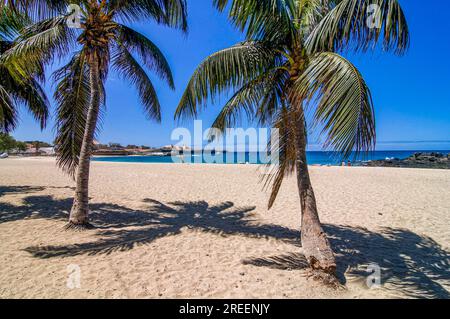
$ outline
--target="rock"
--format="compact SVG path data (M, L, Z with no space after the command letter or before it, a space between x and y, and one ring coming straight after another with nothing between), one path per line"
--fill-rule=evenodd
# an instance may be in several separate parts
M390 159L367 162L367 166L376 167L393 167L416 168L421 168L444 169L450 169L450 154L445 155L441 153L432 152L434 153L416 153L410 157L405 159Z

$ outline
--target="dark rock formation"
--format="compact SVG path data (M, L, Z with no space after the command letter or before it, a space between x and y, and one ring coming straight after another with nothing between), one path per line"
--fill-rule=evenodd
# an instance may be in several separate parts
M375 167L390 167L413 168L419 168L442 169L450 169L450 154L445 155L441 153L417 153L412 156L406 159L391 159L372 161L365 163L366 166Z

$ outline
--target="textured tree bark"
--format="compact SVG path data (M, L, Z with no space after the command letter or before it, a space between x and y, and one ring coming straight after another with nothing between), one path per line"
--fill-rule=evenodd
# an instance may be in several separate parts
M99 114L100 102L100 96L99 83L100 79L99 72L99 66L97 62L92 62L90 65L90 82L91 98L87 115L86 124L76 177L76 189L74 203L70 215L68 228L84 229L92 227L89 222L88 214L89 212L89 185L90 163L92 152L92 147Z
M303 110L300 108L299 115L297 121L297 129L296 134L297 144L297 178L302 212L301 241L305 256L310 266L315 270L319 270L331 275L335 276L336 272L336 261L329 241L323 229L319 218L314 190L311 184L307 161L306 152L307 141L306 134L306 129Z
M336 284L336 261L329 241L321 225L318 213L315 195L311 183L307 161L306 153L307 141L307 136L304 111L302 105L299 105L292 123L295 129L297 159L296 167L298 187L301 205L301 241L304 254L311 268L332 276L326 279L330 284ZM287 90L290 91L290 87L298 78L301 73L304 63L303 57L297 53L302 51L300 47L293 50L294 54L292 58L295 62L290 69L290 82ZM299 102L293 100L289 97L289 103L292 107Z

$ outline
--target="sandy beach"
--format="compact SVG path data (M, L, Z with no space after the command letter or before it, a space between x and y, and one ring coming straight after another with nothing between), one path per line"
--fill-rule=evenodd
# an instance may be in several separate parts
M312 167L311 172L321 217L336 253L339 273L346 289L332 290L308 278L299 238L300 221L299 202L295 178L287 178L273 211L266 210L268 194L262 191L256 165L188 165L93 163L91 175L91 218L97 229L81 233L63 231L71 205L74 182L57 169L53 159L9 159L0 161L0 298L381 298L450 297L450 171L434 170L369 168ZM371 262L381 266L382 287L368 290L366 268ZM74 266L81 270L81 286L73 290L68 287L68 277Z

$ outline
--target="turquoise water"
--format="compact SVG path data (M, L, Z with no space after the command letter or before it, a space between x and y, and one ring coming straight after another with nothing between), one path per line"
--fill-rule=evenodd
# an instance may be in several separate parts
M174 160L170 157L145 156L130 156L126 157L98 157L93 159L94 161L103 162L143 163L180 163L183 161L179 158ZM250 153L225 153L217 155L219 165L220 164L240 164L245 163L256 164L260 164L261 160L256 153ZM397 158L402 159L407 158L418 152L425 152L429 153L433 151L375 151L364 158L362 157L358 158L353 162L357 164L367 160L383 160L387 158ZM307 152L309 165L339 165L341 162L337 153L331 152ZM184 156L184 162L201 164L206 162L211 163L211 161L207 161L199 154L191 156L187 155ZM448 154L450 151L435 151L441 153Z

